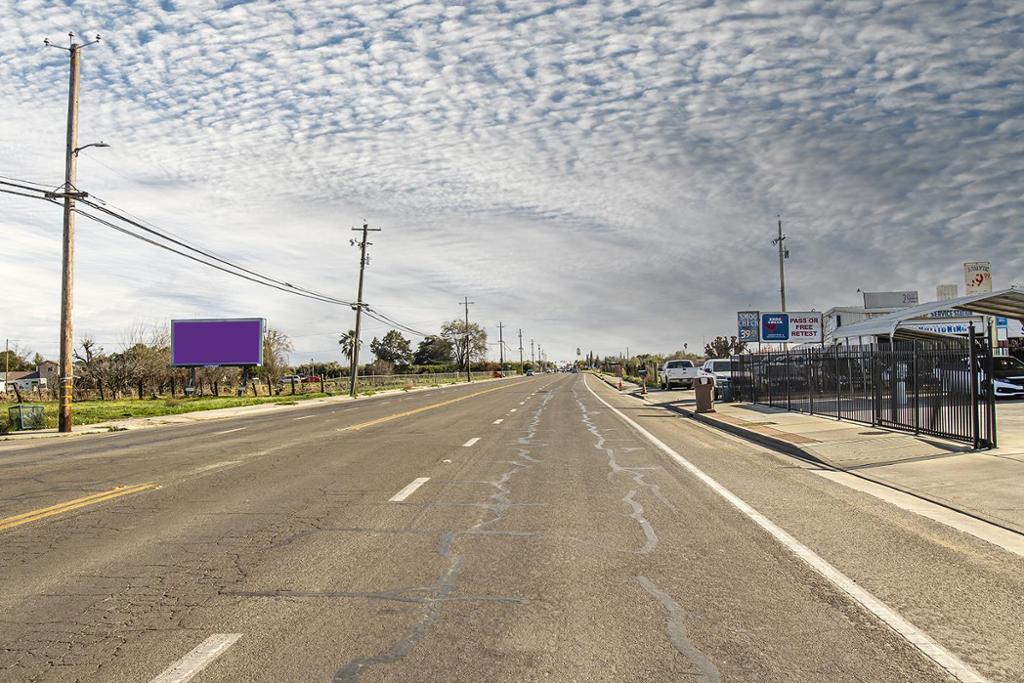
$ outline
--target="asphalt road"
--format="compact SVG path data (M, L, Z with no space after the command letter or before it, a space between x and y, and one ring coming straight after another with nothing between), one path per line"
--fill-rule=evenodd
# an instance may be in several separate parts
M817 476L804 465L703 428L682 417L616 394L591 376L547 375L191 425L49 441L0 451L0 680L24 681L875 681L1024 680L1024 559Z

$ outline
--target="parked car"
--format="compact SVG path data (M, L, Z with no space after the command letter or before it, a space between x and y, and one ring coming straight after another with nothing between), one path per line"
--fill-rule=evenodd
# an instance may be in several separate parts
M318 383L321 381L321 377L317 375L311 375L304 377L301 381L305 383Z
M996 398L1024 398L1024 362L1013 356L999 356L993 358L993 385Z
M528 368L525 373L525 376L534 376L534 371L532 368Z
M692 388L695 379L699 376L700 372L690 360L668 360L660 367L660 386L662 390L669 390L676 386L681 386L688 389Z
M1024 398L1024 364L1018 358L1007 356L998 356L993 358L993 386L995 398ZM946 394L952 391L968 392L970 385L969 359L965 356L954 360L942 362L934 370L934 375ZM978 392L981 398L987 397L989 384L984 369L977 374Z
M298 383L302 383L303 379L301 375L285 375L280 378L279 381L280 384L290 384L293 382Z
M710 359L704 362L701 368L701 372L707 375L712 375L715 379L715 399L718 400L722 394L729 393L733 383L733 375L736 365L733 360L727 359Z

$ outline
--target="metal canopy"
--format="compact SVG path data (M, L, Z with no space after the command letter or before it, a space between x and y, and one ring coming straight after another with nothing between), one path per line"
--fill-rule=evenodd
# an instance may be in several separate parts
M891 313L837 328L832 336L841 338L884 336L911 338L947 338L952 335L943 335L919 330L902 325L914 319L922 317L939 310L956 309L974 313L1012 318L1024 320L1024 290L1013 287L995 292L975 294L948 300L931 302L907 308Z

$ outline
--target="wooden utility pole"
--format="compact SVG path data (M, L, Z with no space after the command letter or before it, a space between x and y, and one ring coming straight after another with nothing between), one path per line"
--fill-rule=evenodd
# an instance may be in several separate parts
M525 373L523 352L524 352L522 332L521 328L518 328L518 334L519 346L518 346L520 362L520 372Z
M382 230L378 228L370 229L365 221L361 228L352 228L353 231L362 231L362 236L359 241L351 240L350 244L360 247L360 265L357 298L357 303L352 307L356 310L355 337L351 342L352 348L350 371L350 396L355 399L356 391L361 325L361 314L366 305L363 301L364 273L367 262L366 247L373 244L368 242L368 232Z
M465 308L464 348L467 382L471 382L470 338L470 333L468 311L468 306L476 303L468 300L468 297L464 297L464 301L462 302Z
M67 51L70 56L68 103L65 162L65 179L61 192L47 193L50 199L63 198L62 273L61 304L60 363L58 425L60 432L72 432L73 368L74 341L73 334L73 299L75 200L88 195L78 191L77 187L78 123L81 49L100 41L100 36L96 36L95 40L82 44L75 43L74 33L69 33L69 48L58 48ZM46 47L58 47L45 40Z
M503 332L503 326L500 320L498 324L499 334L499 348L500 366L500 370L504 371L504 355Z
M531 350L531 365L532 367L535 363L534 342L533 338L530 340Z
M784 242L787 237L783 234L781 216L778 216L778 235L776 239L772 240L773 245L777 245L779 254L780 299L781 307L781 312L786 312L786 298L784 268L784 261L788 256L788 250L784 246Z

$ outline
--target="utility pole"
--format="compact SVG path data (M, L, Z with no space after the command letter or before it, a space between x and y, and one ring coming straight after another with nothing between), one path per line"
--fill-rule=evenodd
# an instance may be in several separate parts
M531 350L531 367L534 363L535 365L534 344L534 340L532 339L530 340Z
M350 370L350 394L351 398L356 398L356 391L361 325L361 314L366 305L363 300L364 271L368 262L366 247L373 244L368 242L368 232L373 231L380 232L380 228L369 229L368 224L365 220L361 228L352 228L351 231L362 231L362 236L360 240L350 240L351 246L360 246L360 265L358 285L357 302L353 307L356 312L355 337L352 341L352 352Z
M779 254L780 300L781 298L781 312L786 312L786 296L785 289L784 260L789 257L788 249L785 248L784 242L787 237L783 234L781 216L778 216L778 235L776 239L772 240L772 245L777 245Z
M500 320L498 324L499 334L499 345L500 367L501 370L504 371L504 354L503 331L503 326Z
M78 120L81 53L82 48L100 42L100 36L96 36L95 40L81 44L75 42L73 33L69 33L69 48L60 48L44 40L46 46L66 50L70 56L70 65L65 162L65 180L60 192L46 194L50 199L63 198L62 275L59 404L58 427L60 432L72 432L73 371L73 295L75 199L88 196L77 189Z
M520 372L523 372L525 374L524 362L523 351L524 353L522 331L519 327L518 332L519 347L518 345L520 364Z
M470 340L470 333L468 311L468 306L476 303L468 300L468 297L464 297L463 303L465 310L464 349L465 357L467 382L471 382Z

